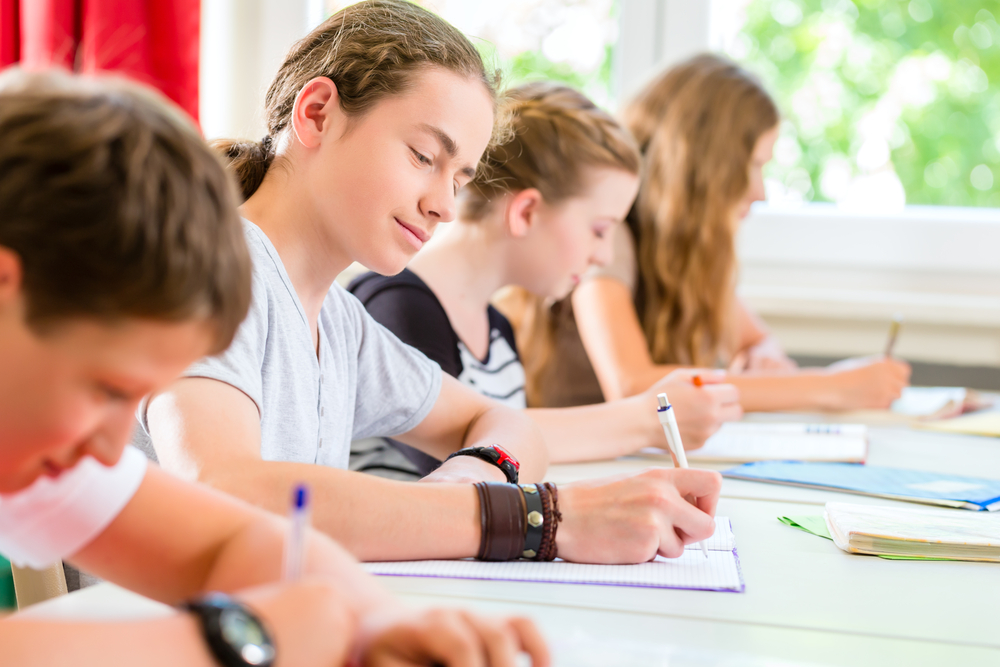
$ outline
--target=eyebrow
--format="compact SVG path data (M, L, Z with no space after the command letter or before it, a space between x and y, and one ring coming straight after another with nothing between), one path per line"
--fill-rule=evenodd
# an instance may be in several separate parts
M419 125L420 129L433 135L438 141L450 158L455 158L458 153L458 145L449 135L439 128L429 124L423 123ZM465 175L472 180L475 176L476 170L472 167L466 167L460 170Z

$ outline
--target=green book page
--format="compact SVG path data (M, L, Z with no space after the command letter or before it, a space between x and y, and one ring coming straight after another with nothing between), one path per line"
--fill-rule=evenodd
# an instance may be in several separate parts
M778 520L787 525L803 531L832 541L832 537L830 534L823 516L811 515L813 516L778 517ZM880 558L892 560L953 560L953 559L912 556L890 555L878 555Z

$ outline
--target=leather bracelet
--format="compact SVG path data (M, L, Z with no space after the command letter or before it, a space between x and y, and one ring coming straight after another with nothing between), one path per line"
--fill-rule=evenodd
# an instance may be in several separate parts
M518 485L488 482L479 482L474 485L479 493L481 506L481 539L477 557L482 560L495 561L513 560L521 557L525 542L525 519L526 515L524 494Z
M531 559L536 558L540 552L546 527L545 512L545 507L542 499L540 485L533 484L529 485L521 485L526 509L526 528L524 546L521 557Z
M547 482L539 486L544 490L544 498L545 504L551 515L546 517L546 522L548 529L543 539L543 543L538 559L548 561L554 560L557 556L557 551L556 536L559 522L562 522L562 516L559 510L558 503L558 492L555 484Z
M554 522L552 508L551 494L544 484L539 484L538 487L541 498L543 502L543 511L544 527L542 543L536 560L545 561L552 549Z

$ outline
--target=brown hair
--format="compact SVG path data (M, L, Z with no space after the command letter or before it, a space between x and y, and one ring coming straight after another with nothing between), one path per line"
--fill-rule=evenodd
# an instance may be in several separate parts
M713 366L734 352L736 331L732 323L736 274L734 239L738 223L733 211L747 191L750 160L758 139L780 121L776 106L757 79L734 63L715 55L700 55L664 73L652 81L624 111L625 122L639 143L645 159L645 177L628 221L636 240L639 271L637 309L654 362Z
M275 157L275 145L281 133L289 127L295 100L306 83L317 77L327 77L337 85L341 109L348 115L361 116L384 97L406 91L416 71L426 66L438 66L480 80L495 101L499 74L488 75L479 52L460 31L436 15L406 0L366 0L340 10L292 47L266 94L265 111L268 135L260 142L222 140L214 144L228 159L239 183L244 198L249 198L259 187Z
M617 168L637 175L640 170L640 155L632 137L612 116L600 109L582 93L566 86L545 82L533 82L514 88L507 95L500 112L509 120L511 132L507 140L487 151L479 174L461 193L459 219L470 221L480 220L491 210L493 202L508 193L535 187L550 206L581 194L586 186L586 169L597 167ZM552 354L554 342L554 325L549 302L518 287L508 287L495 298L497 306L510 318L515 328L518 346L527 377L526 392L530 403L535 403L539 395L540 377Z
M17 253L22 264L27 324L40 333L62 320L79 317L114 322L130 317L174 321L205 319L214 329L214 352L226 349L249 307L251 265L235 203L235 192L222 164L179 112L153 92L120 81L80 79L57 73L30 74L13 70L0 78L0 244Z

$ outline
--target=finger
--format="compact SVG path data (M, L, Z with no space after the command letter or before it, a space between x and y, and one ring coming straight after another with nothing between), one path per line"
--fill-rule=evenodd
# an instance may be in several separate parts
M726 382L726 371L721 369L684 369L686 372L691 374L692 379L697 375L702 385L715 385Z
M728 422L741 420L743 416L743 409L740 403L736 402L721 406L719 416L721 422Z
M729 373L737 374L745 370L748 363L748 359L746 354L741 352L734 356L727 369Z
M467 622L477 633L483 647L487 664L491 667L515 667L519 646L517 639L506 623L499 622L495 619L487 620L474 614L466 613L464 615Z
M532 660L532 667L548 667L551 663L551 656L546 641L535 623L529 619L520 617L509 618L508 623L520 642L521 649L529 654Z
M677 536L682 545L707 539L715 532L715 523L713 517L701 510L686 499L680 498L678 502L672 505L669 519L670 527Z
M429 613L427 622L418 636L422 648L431 662L438 663L447 667L486 667L480 641L460 612L448 610L437 610Z
M739 390L735 385L729 384L722 384L720 383L705 387L704 390L710 394L712 398L722 404L727 404L738 403L740 398Z
M721 489L721 476L718 472L699 469L674 470L673 484L678 493L682 496L690 495L697 499L699 507L703 507L702 502L706 499L713 499L712 507L714 511L714 503Z
M674 524L669 521L665 521L659 535L659 545L657 550L657 554L666 558L677 558L684 554L684 543L681 537L675 529Z

